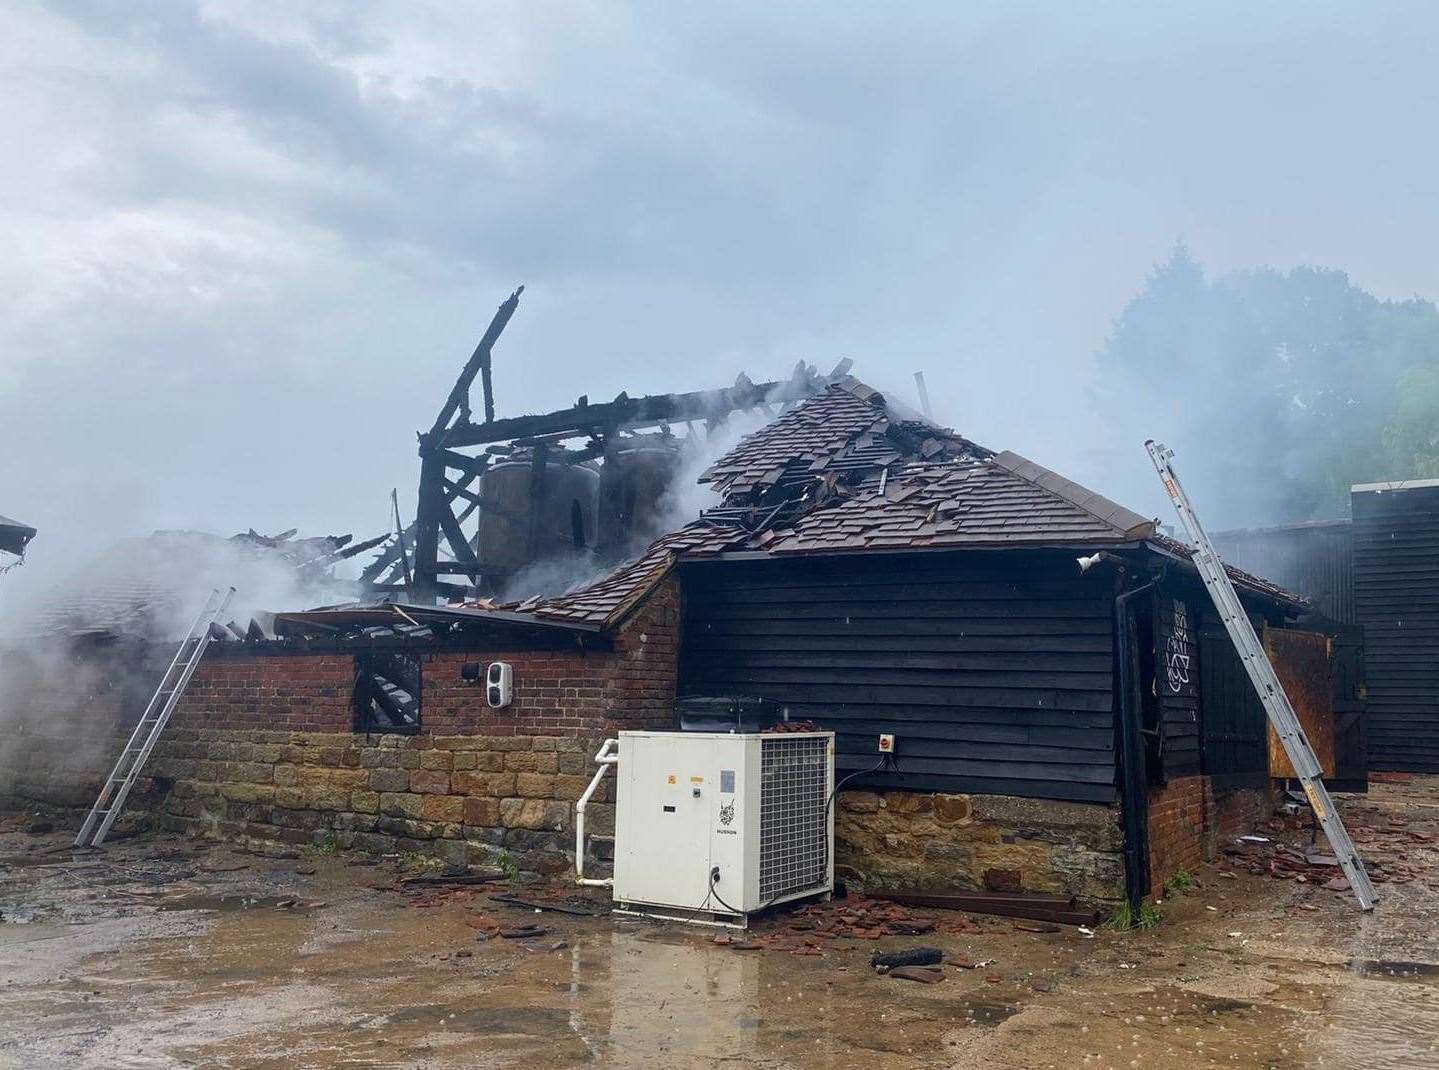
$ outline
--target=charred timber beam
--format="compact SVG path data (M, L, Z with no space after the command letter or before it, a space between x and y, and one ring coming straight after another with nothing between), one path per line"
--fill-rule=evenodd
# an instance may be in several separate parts
M482 456L473 457L450 450L439 450L438 455L447 468L453 468L462 471L470 478L477 478L482 476L488 465L488 457Z
M462 421L468 423L470 387L477 372L481 374L486 423L493 421L494 413L491 373L491 350L515 311L524 288L520 286L502 303L457 380L431 431L432 436L438 435L446 429L457 412L461 414Z
M353 544L344 549L337 552L333 555L333 560L345 560L378 546L388 539L388 534L383 534L362 542Z
M456 562L468 569L472 583L477 583L482 570L479 561L452 512L447 505L441 512L439 518L440 524Z
M612 402L586 405L552 413L508 418L483 424L459 423L442 434L444 447L470 446L524 438L559 435L573 436L632 429L662 423L717 418L734 411L754 408L767 401L791 400L812 394L822 387L824 382L811 373L798 371L790 380L755 384L744 381L725 389L629 398L623 394Z
M445 461L438 452L427 450L422 446L415 528L414 569L414 599L419 602L431 602L440 591L437 580L438 548L442 515L449 515L453 521L444 490Z
M442 576L449 575L472 576L473 570L471 566L454 562L441 562L436 567L436 574ZM486 573L493 573L493 569L487 569Z
M452 503L455 498L461 498L470 503L477 506L483 504L479 494L469 490L465 484L471 481L474 477L469 477L462 483L456 483L445 479L444 486L447 497Z
M407 591L413 584L413 578L406 551L405 540L406 532L401 520L398 503L397 489L392 487L392 502L394 518L396 544L404 581Z

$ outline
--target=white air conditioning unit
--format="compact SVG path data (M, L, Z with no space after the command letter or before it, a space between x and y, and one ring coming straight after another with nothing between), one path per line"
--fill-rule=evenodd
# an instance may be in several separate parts
M749 914L771 905L803 897L829 894L833 888L833 837L834 733L747 734L680 732L620 732L618 747L613 896L617 911L743 926Z

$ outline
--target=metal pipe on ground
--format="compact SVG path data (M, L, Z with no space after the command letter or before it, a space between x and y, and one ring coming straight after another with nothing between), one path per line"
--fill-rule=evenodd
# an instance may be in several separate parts
M1076 898L969 892L936 893L900 891L865 893L871 898L912 906L936 908L1085 926L1098 924L1102 919L1102 913L1096 909L1082 907Z

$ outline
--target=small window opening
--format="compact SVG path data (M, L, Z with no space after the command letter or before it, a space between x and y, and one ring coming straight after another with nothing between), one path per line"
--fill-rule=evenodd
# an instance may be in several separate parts
M421 720L421 665L418 657L391 653L369 653L355 656L355 679L353 695L354 730L358 732L412 734L419 731Z

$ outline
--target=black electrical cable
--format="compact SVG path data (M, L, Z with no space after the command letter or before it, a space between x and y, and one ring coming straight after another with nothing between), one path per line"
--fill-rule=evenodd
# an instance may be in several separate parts
M717 887L720 877L720 870L718 866L711 868L710 877L710 894L723 906L731 913L738 915L743 913L726 902L723 897L718 894ZM761 909L769 904L767 903L756 909Z
M832 790L826 803L825 812L828 814L839 791L849 781L858 777L879 772L888 766L893 756L889 752L881 755L879 763L872 768L859 770L847 775L837 782Z
M840 779L833 788L825 804L825 815L828 816L839 790L852 779L878 772L888 767L894 757L890 752L882 755L880 761L873 768L857 770ZM719 893L716 887L720 879L720 870L717 865L710 870L709 879L709 893L706 898L706 904L711 896L731 913L738 915L742 913L727 902ZM828 836L825 836L825 857L822 865L828 865ZM762 910L774 902L774 898L756 907L755 912Z

